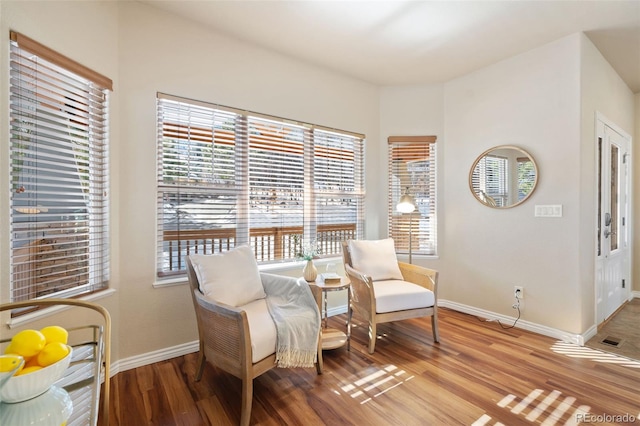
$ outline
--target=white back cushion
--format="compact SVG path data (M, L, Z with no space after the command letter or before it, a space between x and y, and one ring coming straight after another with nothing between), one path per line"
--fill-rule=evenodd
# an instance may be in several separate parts
M241 246L220 254L206 255L189 255L199 282L200 289L205 296L213 300L236 307L244 305L252 301L266 297L255 258L250 246Z
M403 278L397 262L394 243L392 238L377 240L353 240L349 241L349 250L353 268L371 277L373 281L393 279L402 280Z

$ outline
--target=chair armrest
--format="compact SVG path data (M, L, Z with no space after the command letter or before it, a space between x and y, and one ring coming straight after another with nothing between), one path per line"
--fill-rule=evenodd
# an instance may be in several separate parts
M196 312L201 349L204 349L207 356L216 358L218 362L222 360L235 366L243 365L245 361L251 362L252 356L249 329L246 313L241 307L235 307L214 301L207 298L197 289L192 289L196 307Z
M364 310L367 314L372 314L376 312L376 303L372 278L346 264L345 265L345 271L350 281L351 289L351 297L352 305L360 310Z
M405 281L407 281L419 285L432 291L437 298L438 271L424 267L412 264L402 262L398 262L399 267Z

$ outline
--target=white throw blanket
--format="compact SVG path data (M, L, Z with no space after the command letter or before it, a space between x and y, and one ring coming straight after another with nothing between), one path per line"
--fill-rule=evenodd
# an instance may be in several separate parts
M276 326L277 334L276 360L278 367L288 368L293 367L312 367L317 360L317 351L320 328L320 313L308 283L303 280L298 280L294 278L261 273L262 281L266 296L267 305Z

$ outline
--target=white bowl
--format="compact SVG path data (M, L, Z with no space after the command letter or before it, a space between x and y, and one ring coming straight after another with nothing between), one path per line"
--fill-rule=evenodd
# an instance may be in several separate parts
M0 404L0 424L5 425L14 425L49 426L53 425L58 426L64 424L70 417L73 410L73 406L71 398L65 390L55 386L51 386L51 388L41 395L18 404Z
M70 363L72 354L72 349L69 345L69 352L66 357L55 363L41 369L22 375L14 376L10 378L0 391L0 401L4 403L13 403L25 401L40 395L47 391L56 381L63 377Z
M4 372L0 372L0 391L8 381L15 373L19 369L23 366L24 362L24 358L22 356L14 355L0 355L0 359L5 358L13 359L17 359L19 361L15 365L13 369Z

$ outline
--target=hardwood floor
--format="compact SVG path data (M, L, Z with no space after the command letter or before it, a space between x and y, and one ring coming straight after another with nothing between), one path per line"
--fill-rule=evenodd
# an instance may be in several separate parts
M324 374L317 375L315 369L273 369L254 380L254 397L251 423L258 425L486 425L574 424L579 423L624 424L624 419L613 416L632 416L640 423L640 363L589 349L561 343L553 339L518 329L503 329L496 322L483 322L475 317L440 308L440 343L433 345L429 319L418 319L379 325L380 336L374 355L368 355L366 347L366 329L356 320L350 353L344 348L324 352ZM208 365L200 382L194 382L197 358L196 353L120 373L113 378L110 423L114 425L234 425L239 423L241 384L239 380ZM329 326L343 327L345 315L330 317Z

